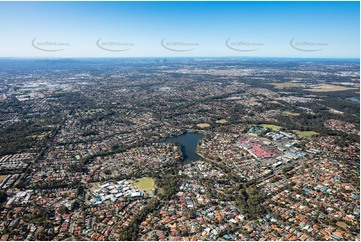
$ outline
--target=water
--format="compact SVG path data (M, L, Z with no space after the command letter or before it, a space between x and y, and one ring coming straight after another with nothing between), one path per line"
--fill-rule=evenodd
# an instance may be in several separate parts
M352 97L351 98L347 98L347 100L351 100L350 101L359 103L361 101L359 99Z
M196 153L196 149L198 141L203 138L202 134L190 132L189 131L184 134L179 136L168 138L164 141L167 143L180 143L184 158L184 163L190 163L191 161L195 161L201 159L201 157Z

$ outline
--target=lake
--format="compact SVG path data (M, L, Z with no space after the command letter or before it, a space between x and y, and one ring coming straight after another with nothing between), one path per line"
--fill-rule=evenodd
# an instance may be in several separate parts
M167 143L180 143L184 158L184 162L187 163L201 159L201 157L196 153L196 149L198 141L203 138L204 135L198 133L194 133L190 131L188 131L182 135L174 137L167 138L165 141Z

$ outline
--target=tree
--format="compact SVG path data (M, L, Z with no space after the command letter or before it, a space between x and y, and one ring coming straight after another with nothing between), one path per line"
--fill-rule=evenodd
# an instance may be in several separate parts
M59 212L63 214L65 214L69 213L69 209L64 205L63 205L59 208Z
M0 203L5 202L7 197L7 195L5 191L4 190L0 190Z

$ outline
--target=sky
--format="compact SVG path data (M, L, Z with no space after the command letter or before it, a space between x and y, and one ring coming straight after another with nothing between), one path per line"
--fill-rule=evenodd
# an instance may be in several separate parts
M262 57L324 58L359 58L360 46L360 9L359 2L0 2L0 57L187 57L212 57L239 56Z

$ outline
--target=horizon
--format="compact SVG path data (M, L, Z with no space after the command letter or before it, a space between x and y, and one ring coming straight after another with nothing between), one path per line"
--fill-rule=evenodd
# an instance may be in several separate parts
M175 58L180 57L201 58L224 57L255 58L321 58L360 59L360 41L359 2L0 2L0 31L7 34L0 40L0 58L152 58Z
M19 59L31 60L29 59L43 60L52 59L63 60L70 59L68 60L77 59L163 59L161 58L168 59L188 59L192 58L203 59L232 59L230 58L237 59L288 59L293 60L291 59L324 60L334 59L337 60L360 60L360 57L290 57L258 56L142 56L137 57L129 56L117 56L113 57L109 56L105 57L99 57L95 56L91 57L58 57L54 56L44 57L8 57L0 57L0 59Z

